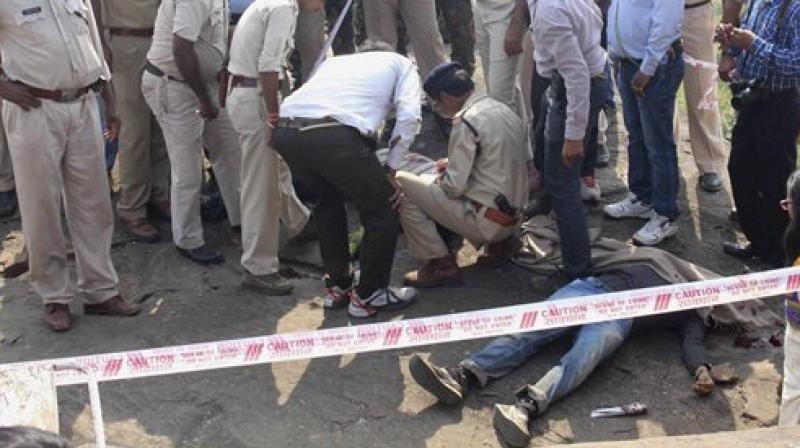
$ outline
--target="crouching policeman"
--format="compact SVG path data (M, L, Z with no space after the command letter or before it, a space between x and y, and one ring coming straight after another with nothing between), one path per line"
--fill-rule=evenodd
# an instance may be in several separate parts
M447 119L454 119L448 150L448 158L437 162L440 175L424 177L404 172L397 172L397 179L404 189L407 201L401 211L401 220L410 250L414 256L427 262L421 269L408 273L405 278L405 285L417 287L434 287L461 282L460 268L437 231L437 223L466 238L477 247L488 245L487 253L493 254L509 240L518 224L521 210L528 200L525 133L521 121L517 114L504 104L489 97L475 94L473 81L459 63L446 63L434 69L424 83L424 90L433 101L438 114Z

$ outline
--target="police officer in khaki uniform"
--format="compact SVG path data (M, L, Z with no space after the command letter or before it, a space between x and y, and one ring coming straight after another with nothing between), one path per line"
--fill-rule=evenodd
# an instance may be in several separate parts
M123 124L120 133L120 150L118 158L121 189L117 207L121 221L132 236L141 242L154 242L160 239L159 230L148 220L147 209L148 203L161 218L169 217L169 162L163 136L156 120L144 99L141 88L142 74L152 40L153 28L160 0L104 0L102 13L103 23L107 32L109 54L117 95L117 109Z
M200 197L202 181L202 148L206 148L223 197L231 227L239 225L239 198L241 153L238 138L225 110L219 103L219 79L228 50L229 12L227 0L162 0L156 20L152 45L148 53L142 80L142 91L147 102L162 128L171 165L171 208L173 240L180 254L199 264L216 264L224 261L222 251L204 242L200 208Z
M73 295L69 287L70 276L60 213L63 200L78 269L78 287L85 297L84 314L131 315L139 312L120 298L117 288L118 279L110 258L113 218L103 152L103 135L99 128L100 118L95 92L101 88L110 127L108 138L116 137L120 123L115 114L114 96L109 84L110 73L104 59L98 31L89 0L0 1L0 49L4 58L4 78L0 82L0 95L3 99L2 117L14 166L23 228L30 256L30 280L34 291L44 300L47 325L56 332L71 328L72 320L68 306Z
M242 150L242 177L241 200L243 252L241 262L244 269L242 285L272 295L288 294L292 289L292 284L278 273L279 225L282 219L291 233L298 233L307 221L309 212L296 197L287 168L270 144L271 132L279 118L279 85L291 46L298 10L309 13L323 10L323 0L256 0L245 11L238 23L232 39L229 66L231 91L228 100L230 119L239 136Z
M0 218L11 216L17 210L17 203L15 191L15 186L12 163L9 151L5 131L1 124L0 127Z
M507 106L492 98L474 94L474 85L467 72L457 63L446 63L434 69L425 82L424 89L434 102L437 112L445 118L454 118L447 160L439 162L441 173L437 178L427 178L404 172L397 173L397 179L402 186L407 200L401 210L401 222L411 251L414 256L428 261L422 269L408 273L405 278L405 285L419 287L433 287L461 282L460 270L453 255L437 232L437 223L465 237L477 247L499 243L509 239L519 223L519 213L528 201L528 190L524 128L519 116Z
M432 69L446 60L445 49L442 37L439 31L434 0L368 0L363 2L367 34L369 39L388 43L393 46L397 46L397 15L401 16L406 26L420 74L424 78Z

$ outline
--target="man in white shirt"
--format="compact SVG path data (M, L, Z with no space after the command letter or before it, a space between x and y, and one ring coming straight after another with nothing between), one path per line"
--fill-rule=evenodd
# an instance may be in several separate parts
M544 145L544 171L547 190L556 213L563 254L564 272L570 278L578 278L587 275L591 265L590 241L581 193L581 168L589 133L596 125L608 81L605 76L606 55L600 44L603 23L601 11L593 0L528 0L535 46L534 54L538 75L550 80Z
M274 147L290 166L293 174L320 201L314 211L320 238L321 251L326 273L325 308L341 308L347 305L350 316L361 318L373 316L379 310L395 310L409 305L415 296L414 288L388 288L399 226L396 211L402 203L403 198L394 176L420 128L421 112L420 107L421 89L416 67L409 59L392 52L392 48L384 44L376 44L358 54L333 57L321 64L314 76L283 102L280 108L280 118L274 133ZM358 211L365 230L360 258L360 281L354 286L348 247L348 230L345 199L349 199ZM375 135L392 108L396 113L396 122L390 142L390 151L386 165L382 167L375 154Z

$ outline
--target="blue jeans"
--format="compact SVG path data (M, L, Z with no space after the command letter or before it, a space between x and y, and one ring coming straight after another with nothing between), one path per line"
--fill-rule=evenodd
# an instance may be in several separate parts
M601 362L609 357L626 339L632 327L632 319L626 319L576 327L546 330L501 337L493 341L483 349L462 361L461 365L475 375L483 387L489 380L502 377L529 360L539 349L556 340L571 334L575 335L573 346L561 359L559 365L554 367L534 385L527 385L520 389L518 396L525 395L536 401L538 413L544 413L551 403L567 395L581 385ZM610 292L599 279L591 277L574 281L558 290L547 301L553 301L577 297L601 294Z
M680 185L676 144L673 134L673 118L677 90L683 78L684 62L681 56L659 66L642 96L637 98L630 84L640 67L630 60L622 60L619 65L618 84L623 104L623 114L629 137L628 154L629 159L628 178L629 189L639 199L648 204L652 204L657 213L668 218L675 218L680 214L677 202Z
M105 141L105 152L106 168L109 172L113 167L116 160L119 148L119 142L118 138L110 141ZM105 132L107 126L105 108L105 102L98 95L97 99L100 112L100 117L101 123L100 122L101 132Z
M591 250L587 220L580 188L583 160L577 161L570 166L564 165L562 157L567 116L567 100L565 82L558 74L554 74L547 94L549 106L547 112L545 128L544 165L544 176L546 180L546 188L552 202L556 215L565 274L572 279L585 276L591 267ZM584 141L584 158L590 160L592 175L596 162L596 141L592 139L592 131L596 139L598 117L605 98L608 79L596 78L591 81L589 94L590 98L588 121Z

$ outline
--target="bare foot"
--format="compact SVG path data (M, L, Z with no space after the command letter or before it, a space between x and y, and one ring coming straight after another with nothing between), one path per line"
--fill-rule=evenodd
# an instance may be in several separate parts
M713 392L715 385L708 367L706 366L700 366L695 373L695 381L691 389L699 396L708 396Z

